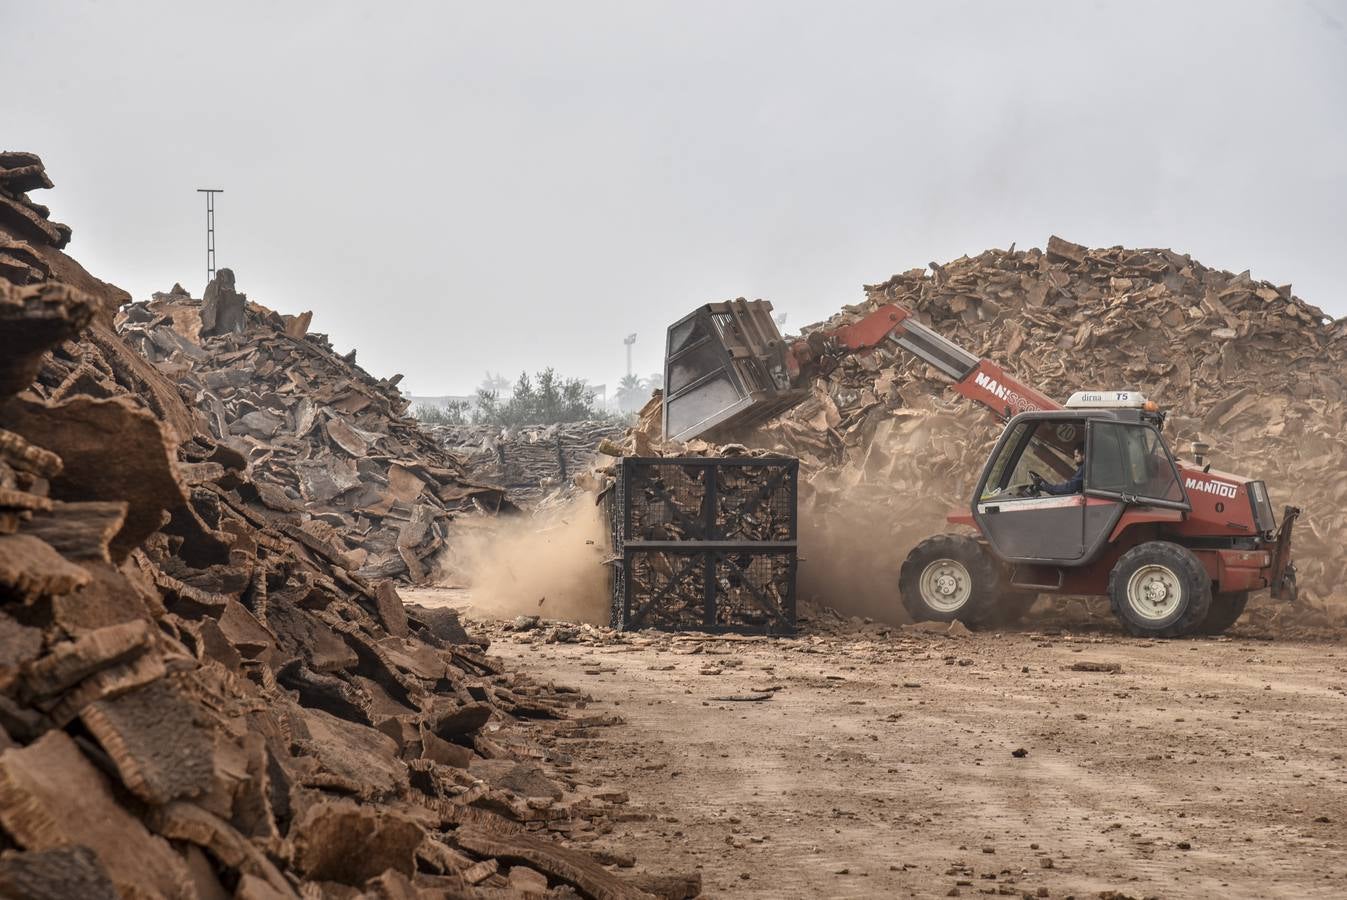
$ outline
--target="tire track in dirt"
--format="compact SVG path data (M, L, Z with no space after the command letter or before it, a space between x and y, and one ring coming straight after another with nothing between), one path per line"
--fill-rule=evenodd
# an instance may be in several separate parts
M515 643L536 638L498 633L494 651L539 676L577 685L594 697L596 708L620 713L628 723L570 749L578 767L596 766L654 818L622 823L603 844L645 859L665 854L671 865L701 866L709 896L757 897L945 896L949 891L1091 896L1107 889L1138 897L1339 896L1347 875L1347 772L1342 763L1341 645L1258 644L1218 641L1158 643L1096 637L1080 640L1029 634L953 637L903 632L890 640L806 639L698 642L690 637L604 638L594 645ZM779 685L768 701L740 704L711 699ZM1121 674L1071 671L1072 663L1118 661Z

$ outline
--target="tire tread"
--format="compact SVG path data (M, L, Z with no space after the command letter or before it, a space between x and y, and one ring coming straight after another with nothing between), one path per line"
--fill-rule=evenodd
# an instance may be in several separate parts
M1206 618L1212 602L1211 580L1198 558L1187 547L1167 541L1150 541L1127 550L1115 565L1109 576L1108 589L1111 611L1127 632L1133 636L1163 638L1183 636L1199 632ZM1136 620L1127 615L1126 582L1135 569L1150 562L1167 566L1182 578L1189 601L1179 617L1169 624L1157 627Z
M996 599L998 580L994 562L978 541L966 535L947 533L933 536L922 541L909 553L900 570L899 591L902 604L914 621L952 621L957 619L968 625L975 624ZM938 612L927 607L921 600L917 584L924 569L931 561L943 558L956 559L966 566L973 581L972 594L964 609L951 613Z
M1214 594L1207 614L1199 628L1199 633L1211 635L1222 634L1235 624L1244 612L1249 599L1249 591L1223 592Z

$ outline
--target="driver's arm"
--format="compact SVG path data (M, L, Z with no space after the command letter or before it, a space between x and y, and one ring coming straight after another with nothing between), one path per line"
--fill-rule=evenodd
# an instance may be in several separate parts
M1083 492L1083 482L1084 468L1082 465L1068 481L1060 483L1043 483L1042 488L1044 492L1053 495L1069 495Z

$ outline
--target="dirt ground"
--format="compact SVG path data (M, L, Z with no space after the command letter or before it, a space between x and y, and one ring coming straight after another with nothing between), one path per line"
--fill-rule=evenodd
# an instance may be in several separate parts
M1281 642L1242 637L1154 642L1114 634L1043 632L961 634L872 626L858 633L778 639L731 639L647 633L603 637L595 629L542 628L517 633L484 621L494 654L536 677L574 686L591 696L594 712L619 714L625 723L561 741L577 779L628 794L628 812L596 845L672 871L701 871L706 895L742 897L1038 896L1113 897L1343 897L1347 882L1347 644ZM462 606L464 597L421 593L406 599Z

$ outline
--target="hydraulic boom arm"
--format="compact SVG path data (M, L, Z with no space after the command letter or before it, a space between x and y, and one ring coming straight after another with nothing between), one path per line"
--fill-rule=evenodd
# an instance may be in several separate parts
M792 345L787 365L792 369L792 381L812 365L833 366L843 355L868 351L891 338L901 347L952 379L955 392L984 406L1002 420L1024 411L1062 409L1061 405L1009 375L997 363L975 356L917 321L910 310L891 304L882 307L857 322L827 333L813 335Z
M1002 420L1023 411L1061 409L1058 403L1008 375L999 365L968 352L916 320L911 311L895 305L885 305L856 322L831 331L818 331L790 344L782 339L768 302L739 300L704 305L669 328L665 365L664 432L670 439L686 440L715 431L723 434L775 415L806 397L812 376L832 370L845 355L867 352L889 339L950 378L954 392L978 402Z

